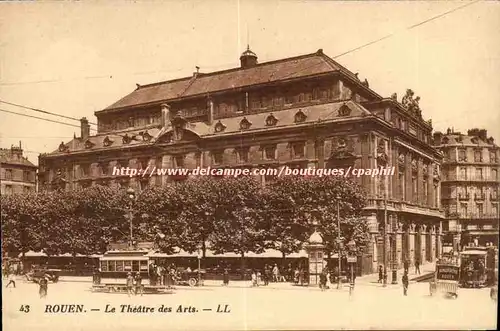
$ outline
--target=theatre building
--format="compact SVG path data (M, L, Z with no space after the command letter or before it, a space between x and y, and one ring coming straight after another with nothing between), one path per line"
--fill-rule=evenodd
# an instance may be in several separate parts
M499 175L500 167L500 148L494 142L493 138L487 136L487 131L483 129L469 129L466 135L449 128L445 134L438 132L434 133L434 142L436 146L444 155L442 166L442 204L446 218L443 229L446 235L444 240L456 249L462 246L476 243L483 246L490 243L496 246L498 245L499 225L499 199L500 179Z
M125 187L131 186L139 190L151 185L163 185L182 178L149 176L132 178L112 175L113 167L155 168L234 167L306 167L335 168L353 166L358 168L395 167L394 176L383 178L366 176L354 179L369 192L370 198L366 211L366 220L370 225L373 242L363 262L363 272L371 272L382 262L384 213L386 207L391 251L388 257L400 266L404 258L432 261L440 254L442 214L440 210L440 153L431 145L432 123L424 120L418 104L419 100L410 89L400 102L395 93L389 98L383 97L370 88L368 83L324 54L321 49L314 53L270 62L258 63L256 54L248 49L240 57L241 67L212 73L194 72L193 76L145 85L138 85L135 90L105 109L96 112L99 132L92 136L87 118L81 119L81 135L68 142L62 142L56 151L40 156L40 185L46 189L86 187L97 184ZM273 180L272 176L262 176L263 185Z

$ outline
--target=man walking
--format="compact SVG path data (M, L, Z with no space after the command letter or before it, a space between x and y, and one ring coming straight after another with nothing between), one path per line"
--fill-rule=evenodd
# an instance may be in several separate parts
M420 262L419 258L416 258L415 261L415 274L417 274L417 272L420 276Z
M13 287L16 288L15 277L13 273L10 273L8 276L8 278L9 282L7 283L6 288L9 287L10 284L13 284Z
M140 293L141 297L143 295L142 278L140 274L140 272L136 272L135 279L135 295L137 295L137 293Z
M383 281L383 269L382 265L379 265L378 272L379 280L378 278L378 283L382 283Z
M409 261L407 257L404 261L404 273L408 273L409 271Z
M408 274L406 270L403 275L402 280L403 285L404 295L407 296L407 294L409 283Z

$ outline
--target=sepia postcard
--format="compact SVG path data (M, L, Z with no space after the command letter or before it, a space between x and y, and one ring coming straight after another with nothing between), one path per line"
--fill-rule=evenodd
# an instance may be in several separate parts
M347 330L496 329L500 203L500 1L313 1L244 0L126 1L0 1L0 177L2 273L2 326L5 331L38 330Z

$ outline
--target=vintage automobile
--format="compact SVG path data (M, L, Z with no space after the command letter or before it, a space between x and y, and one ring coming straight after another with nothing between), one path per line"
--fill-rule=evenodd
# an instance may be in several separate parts
M181 268L177 268L176 273L175 285L182 285L186 286L187 285L191 287L198 286L203 286L203 283L206 272L206 270L200 269L199 273L197 269L193 270Z
M436 270L434 274L434 278L430 282L430 295L433 296L441 293L448 297L457 298L458 296L458 291L460 276L460 268L458 264L451 261L441 261L436 264Z
M57 283L59 279L59 274L61 271L61 269L55 269L37 268L33 268L31 271L26 274L26 279L31 282L35 282L38 283L41 278L45 276L48 280L54 283Z

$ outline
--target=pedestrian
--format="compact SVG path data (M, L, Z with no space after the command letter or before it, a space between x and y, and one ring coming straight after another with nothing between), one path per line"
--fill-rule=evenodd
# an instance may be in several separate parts
M39 283L39 292L40 298L44 298L47 296L48 290L48 280L44 274L40 279L38 283Z
M327 288L327 278L326 273L324 270L320 275L320 279L319 286L322 291L326 290Z
M409 272L409 260L406 258L404 261L404 272L407 273Z
M379 277L378 279L378 283L382 283L383 281L383 266L381 265L379 265L378 272Z
M224 269L223 278L223 286L228 286L229 282L229 273L227 268Z
M277 264L275 264L272 271L273 275L273 282L278 282L279 280L279 270Z
M267 286L272 279L272 271L270 266L268 265L267 264L264 271L265 275L265 285Z
M257 285L257 276L255 271L253 269L251 276L251 285L252 287L256 287Z
M137 295L137 293L140 293L141 297L143 295L142 278L140 274L140 272L136 272L135 279L135 295Z
M404 295L407 296L407 293L409 285L408 273L405 271L403 275L402 280L403 285Z
M129 297L133 294L134 294L134 279L131 272L128 272L127 275L126 281L127 293Z
M419 258L416 258L415 261L415 273L416 275L418 272L419 276L421 272L420 271L420 262Z
M13 284L13 287L16 288L15 278L14 273L13 275L12 273L8 275L8 279L9 281L6 286L6 288L9 287L10 284Z
M298 268L295 268L294 275L294 284L297 285L298 285L299 281L300 273Z
M257 276L256 282L258 287L259 285L260 287L262 280L262 274L259 269L257 272L256 278Z

